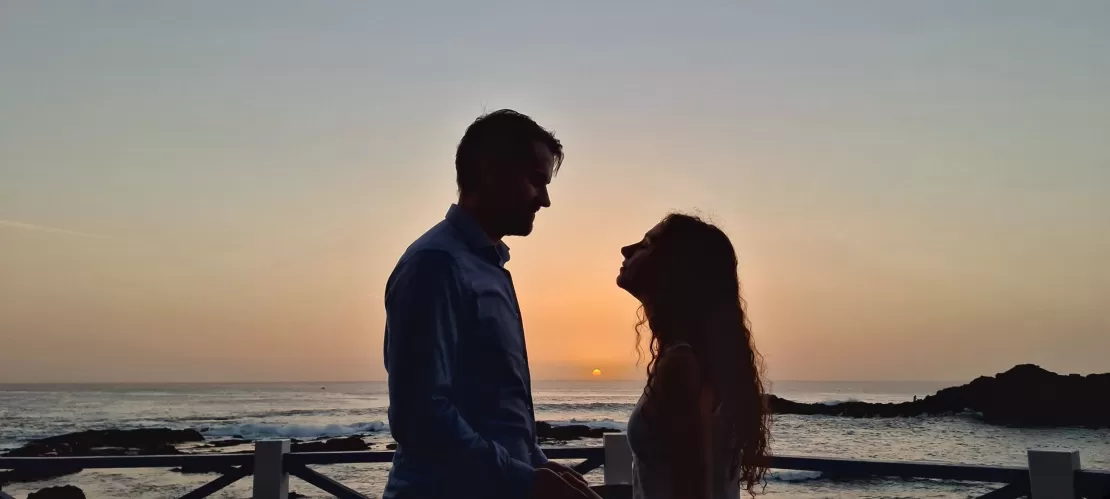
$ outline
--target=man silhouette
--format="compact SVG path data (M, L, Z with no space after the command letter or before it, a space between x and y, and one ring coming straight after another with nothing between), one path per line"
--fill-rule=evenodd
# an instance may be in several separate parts
M410 245L397 264L386 285L385 363L389 381L389 427L398 445L384 495L388 499L427 498L491 498L524 499L597 498L579 474L548 460L537 445L528 361L519 306L510 273L503 267L510 257L502 237L530 235L537 211L551 205L547 188L563 159L562 143L526 115L503 109L479 118L468 127L457 149L455 163L460 197L443 220Z

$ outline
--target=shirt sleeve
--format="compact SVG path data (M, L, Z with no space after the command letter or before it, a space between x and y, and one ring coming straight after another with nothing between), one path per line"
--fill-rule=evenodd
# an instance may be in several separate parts
M549 460L543 452L539 446L537 441L533 443L533 448L531 453L532 463L531 463L533 467L538 467L548 462Z
M392 436L408 455L442 456L452 467L446 471L454 482L460 480L494 488L498 495L511 498L523 498L529 495L534 477L533 465L514 459L501 445L480 436L462 417L450 398L459 324L457 313L462 294L456 263L450 253L434 250L423 250L410 255L400 263L389 280L386 291L386 328L385 355L390 400L389 419Z

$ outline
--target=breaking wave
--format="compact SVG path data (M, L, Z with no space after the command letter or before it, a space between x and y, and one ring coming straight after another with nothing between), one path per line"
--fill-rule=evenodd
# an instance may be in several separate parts
M822 479L822 473L813 471L786 470L772 469L767 477L769 481L786 482L802 482Z
M627 430L627 422L616 421L607 418L601 419L587 419L551 420L545 421L553 426L583 425L595 428L602 428L623 431Z
M845 403L860 402L859 400L855 398L850 397L842 400L828 400L820 402L820 404L828 406L835 406L840 405Z
M631 413L635 406L634 403L595 402L591 403L541 403L535 405L535 411L540 412L587 412L596 413L600 412L607 413L611 412L622 413Z

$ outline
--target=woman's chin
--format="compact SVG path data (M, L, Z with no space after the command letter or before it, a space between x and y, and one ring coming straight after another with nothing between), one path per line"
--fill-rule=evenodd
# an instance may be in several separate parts
M616 279L616 283L619 288L627 292L635 297L637 295L634 291L634 284L630 283L630 280L628 274L622 271L623 272L619 273Z

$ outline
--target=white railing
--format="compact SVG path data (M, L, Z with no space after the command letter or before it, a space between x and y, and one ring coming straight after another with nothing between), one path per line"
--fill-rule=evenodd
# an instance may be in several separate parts
M188 499L204 498L250 474L253 478L253 499L289 499L289 476L296 476L337 497L347 499L367 499L364 495L308 467L314 465L391 462L393 452L365 451L343 452L290 452L290 440L264 440L256 442L254 454L193 454L158 456L52 457L0 457L0 468L29 472L64 474L75 470L93 468L164 468L180 466L220 473L219 477L181 497ZM767 464L774 469L813 471L837 478L887 477L942 479L1005 484L1004 486L981 497L991 499L1026 497L1038 499L1110 498L1110 471L1081 470L1080 452L1067 450L1028 450L1028 467L1007 467L911 462L895 462L788 456L773 456ZM583 474L603 466L605 484L597 489L608 497L629 496L632 471L632 454L625 434L606 434L603 447L567 448L545 448L544 452L552 459L584 459L574 468ZM12 498L0 490L0 499Z

